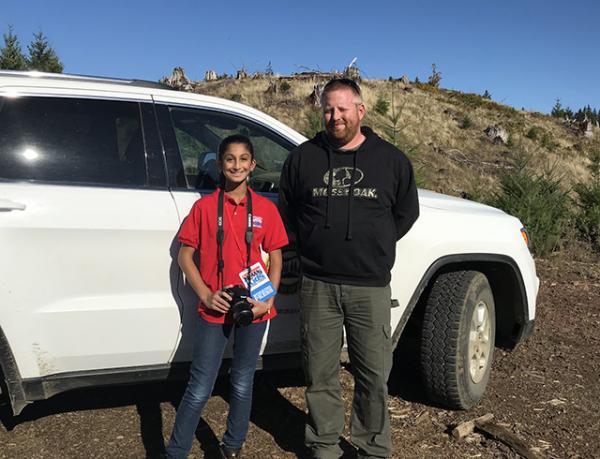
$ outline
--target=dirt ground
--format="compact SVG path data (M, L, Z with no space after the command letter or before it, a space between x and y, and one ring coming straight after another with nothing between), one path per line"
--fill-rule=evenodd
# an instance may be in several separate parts
M487 413L493 414L494 421L526 444L532 458L600 458L600 266L597 261L568 253L548 260L536 260L541 283L535 331L529 340L514 352L496 351L491 380L484 401L468 412L447 411L426 404L410 357L399 353L390 384L390 408L395 458L520 458L514 449L491 437L476 432L459 441L449 434L455 425ZM11 418L7 406L0 407L0 458L153 458L158 456L173 424L176 404L182 394L183 384L149 385L105 388L67 393L27 407L19 417ZM245 453L246 458L284 458L305 457L302 441L305 418L302 379L296 371L257 374L254 408ZM227 409L225 382L221 380L206 408L190 458L214 457L214 449L222 433ZM345 367L341 373L345 401L350 405L353 378ZM347 459L355 456L346 431L342 444Z

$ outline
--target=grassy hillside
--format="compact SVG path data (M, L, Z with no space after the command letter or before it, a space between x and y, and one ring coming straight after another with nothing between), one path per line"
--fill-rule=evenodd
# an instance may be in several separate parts
M421 178L421 185L430 189L456 195L465 194L475 197L495 189L499 174L512 167L515 159L524 155L531 157L529 165L533 170L554 167L564 178L564 186L569 187L575 182L587 179L587 157L591 152L600 150L600 130L596 129L592 138L586 138L575 128L547 115L520 110L488 100L478 95L434 88L424 85L405 85L396 81L365 80L361 84L367 111L364 123L409 153ZM241 80L227 79L210 82L199 82L193 85L196 92L232 99L259 109L300 131L309 135L314 129L311 124L318 120L318 112L306 101L313 89L314 81L274 80L279 88L276 94L267 93L269 80ZM509 139L506 145L492 142L483 131L491 125L499 125L509 132ZM385 106L387 101L387 114L380 108Z
M367 113L363 123L407 153L415 166L417 181L420 187L492 204L519 218L528 229L533 241L533 251L539 256L545 256L565 246L581 248L580 252L587 255L592 247L600 254L600 129L593 126L591 136L585 136L577 125L540 113L517 109L478 95L443 89L424 84L407 84L397 81L363 80L361 84ZM215 81L185 82L193 92L222 97L246 104L265 112L310 137L321 128L321 112L309 99L315 84L323 81L273 77L257 79L220 79ZM503 141L489 137L485 131L492 126L503 130ZM183 69L176 69L183 77Z

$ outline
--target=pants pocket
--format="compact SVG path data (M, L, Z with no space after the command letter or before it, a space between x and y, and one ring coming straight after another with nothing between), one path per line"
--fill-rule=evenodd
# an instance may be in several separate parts
M369 346L375 346L380 350L378 355L373 357L368 369L357 369L357 377L355 389L354 411L365 432L380 433L386 424L387 410L387 381L391 367L392 358L391 351L391 326L387 324L381 327L378 332L371 335Z
M392 334L391 326L387 324L383 326L383 331L384 339L383 343L384 355L384 367L385 377L386 383L389 376L391 370L393 362Z

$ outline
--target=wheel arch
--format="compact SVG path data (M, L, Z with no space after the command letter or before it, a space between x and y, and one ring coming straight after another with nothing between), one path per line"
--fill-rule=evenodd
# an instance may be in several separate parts
M494 254L473 253L449 255L440 258L433 262L427 270L418 285L394 332L393 338L395 346L399 341L408 324L412 322L419 322L420 315L423 311L424 304L431 286L438 275L446 272L464 270L472 270L482 272L487 278L491 288L496 306L496 345L509 350L515 349L531 332L533 323L528 313L528 305L525 287L520 270L516 262L510 256Z

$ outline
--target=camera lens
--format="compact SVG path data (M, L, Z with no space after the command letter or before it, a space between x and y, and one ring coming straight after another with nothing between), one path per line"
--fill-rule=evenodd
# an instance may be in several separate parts
M233 316L234 320L238 325L242 326L246 326L250 324L253 320L254 317L251 306L245 299L240 301L233 306Z
M232 298L230 304L234 322L240 326L246 326L253 322L254 316L252 309L252 306L247 300L249 293L247 289L241 286L234 286L225 290Z

